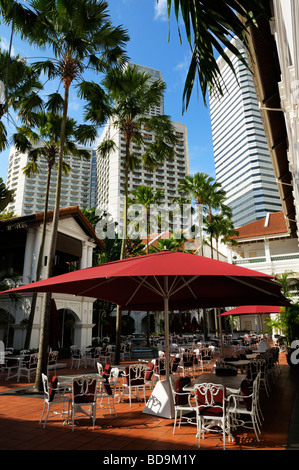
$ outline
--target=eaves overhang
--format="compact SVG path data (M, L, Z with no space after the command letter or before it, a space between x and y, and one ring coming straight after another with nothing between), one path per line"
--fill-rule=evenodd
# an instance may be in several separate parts
M292 175L289 167L288 154L288 145L287 130L284 113L281 109L281 103L279 91L279 83L281 79L281 72L275 39L271 31L270 21L263 16L256 16L257 27L254 25L247 25L248 29L248 40L251 54L247 54L252 72L258 100L261 104L260 110L264 125L267 140L277 182L283 210L286 220L288 230L291 236L297 236L297 229L295 205L294 200ZM269 1L269 17L271 17L271 10Z

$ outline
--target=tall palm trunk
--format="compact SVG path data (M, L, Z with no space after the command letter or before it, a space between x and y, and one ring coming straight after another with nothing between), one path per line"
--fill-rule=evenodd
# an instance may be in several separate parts
M56 195L52 226L47 271L47 276L49 279L53 275L57 238L61 190L61 185L63 164L64 144L68 109L69 91L71 83L71 77L64 77L64 94L63 115L61 129L60 147L57 174ZM42 373L47 373L47 363L50 328L51 301L52 294L47 292L44 296L41 321L40 339L39 344L39 357L36 376L35 389L42 391Z
M199 229L200 243L200 253L202 257L204 253L203 250L203 242L202 225L202 204L200 199L197 199L196 203L198 212Z
M42 267L42 262L44 251L45 240L46 234L46 224L48 208L49 198L49 191L50 187L51 175L52 166L49 164L48 170L45 199L44 210L43 224L42 231L40 248L36 271L36 281L39 281ZM36 305L37 293L33 293L29 318L24 346L24 349L29 349L32 329Z
M123 231L123 235L121 249L120 259L126 258L127 238L127 229L128 197L128 185L129 167L130 145L130 138L126 137L126 153L125 176L125 193L124 204ZM116 334L115 357L115 364L119 364L120 362L121 333L122 325L122 313L121 309L119 305L117 305L116 320Z

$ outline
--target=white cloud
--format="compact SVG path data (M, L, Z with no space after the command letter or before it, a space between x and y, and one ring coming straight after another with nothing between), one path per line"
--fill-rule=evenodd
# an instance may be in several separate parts
M168 17L167 8L167 0L156 0L155 9L155 20L158 20L167 21Z
M7 38L2 37L0 40L0 47L2 51L8 51L9 49L9 40L7 40ZM11 56L15 56L15 50L13 46L12 47L11 52Z

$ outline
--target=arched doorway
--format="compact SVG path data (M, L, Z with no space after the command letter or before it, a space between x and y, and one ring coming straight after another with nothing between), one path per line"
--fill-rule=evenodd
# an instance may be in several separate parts
M15 323L15 319L7 310L0 308L0 339L4 344L6 348L8 347L12 347L13 345L14 333L14 329L12 325Z
M61 348L68 348L74 344L75 322L76 324L77 317L76 313L70 309L66 308L67 309L59 309L57 313L58 313L58 317L61 329Z

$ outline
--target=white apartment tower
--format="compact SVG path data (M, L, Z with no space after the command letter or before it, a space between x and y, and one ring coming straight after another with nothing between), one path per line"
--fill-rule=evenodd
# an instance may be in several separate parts
M23 169L29 161L28 154L19 152L13 145L10 151L6 185L8 189L15 189L15 200L7 206L6 210L13 211L18 216L22 216L44 211L45 194L48 168L46 160L42 158L38 160L39 172L30 177L24 176ZM95 152L89 148L91 155L90 159L77 159L71 156L67 156L63 159L71 166L71 171L66 175L62 175L61 196L61 200L60 207L79 206L80 209L89 209L94 198L95 188L95 183L92 178L92 169L95 159ZM49 195L49 210L54 210L55 200L57 172L55 167L53 167Z
M113 123L108 121L100 138L99 143L107 139L113 139L116 144L116 150L107 157L103 158L98 155L97 163L98 183L98 207L106 211L112 216L114 221L118 221L122 222L122 196L124 195L125 179L125 172L122 163L125 156L125 139L118 130L113 127ZM173 126L175 127L178 140L175 151L175 158L171 161L166 161L162 164L153 172L151 172L142 167L129 174L129 191L136 189L142 185L151 187L155 190L160 189L164 191L165 197L163 203L170 204L172 198L178 195L178 187L180 180L184 178L189 172L189 158L186 126L182 123L172 122ZM155 69L138 65L139 69L151 74L154 81L162 77L161 72ZM164 99L162 97L160 106L151 109L149 114L154 115L159 115L164 114ZM141 155L145 148L132 144L132 152ZM154 138L154 134L144 129L144 134L150 143Z
M224 96L220 98L210 93L210 109L214 152L216 179L227 193L227 203L233 211L233 222L236 228L265 217L267 213L281 211L282 207L270 155L255 89L251 73L242 62L226 50L235 68L237 80L231 69L221 56L217 61L222 77L224 85ZM246 59L246 53L241 43L234 39L235 44Z

